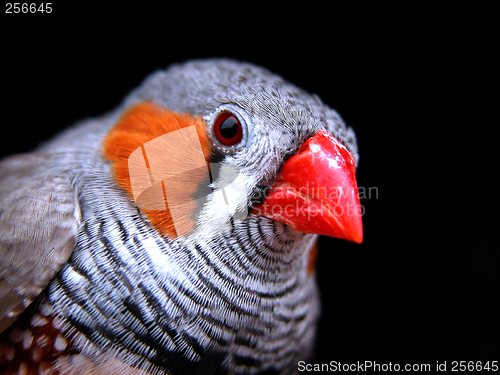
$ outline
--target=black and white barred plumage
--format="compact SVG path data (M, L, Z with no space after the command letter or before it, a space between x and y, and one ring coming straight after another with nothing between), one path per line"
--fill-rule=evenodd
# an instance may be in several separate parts
M319 301L314 275L307 272L309 252L317 236L300 232L287 225L250 213L244 220L233 222L230 230L213 235L227 218L213 213L218 202L209 199L200 215L195 235L172 238L160 234L150 223L134 202L114 181L111 163L102 157L102 140L119 119L124 110L135 103L151 101L176 112L185 112L208 119L220 106L234 105L243 113L248 123L248 136L245 149L227 152L214 146L213 155L221 164L237 166L245 177L238 194L241 205L251 206L250 198L255 191L271 184L285 160L319 129L325 129L345 145L357 161L357 149L354 133L344 125L338 114L319 100L263 69L247 64L224 60L188 62L151 75L142 86L131 94L118 109L99 119L82 122L37 150L37 154L48 155L48 160L37 167L45 175L63 179L62 185L71 187L74 205L68 208L77 227L66 226L63 236L75 238L73 253L42 294L41 307L57 316L58 327L66 338L71 338L75 352L57 360L55 366L63 373L77 373L94 369L111 373L192 374L232 373L236 374L291 373L296 370L296 363L309 357L313 348L316 321L319 315ZM45 255L42 261L51 262L51 255Z

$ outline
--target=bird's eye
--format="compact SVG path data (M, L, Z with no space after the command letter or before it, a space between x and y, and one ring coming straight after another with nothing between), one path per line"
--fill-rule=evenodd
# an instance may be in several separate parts
M233 146L241 142L243 135L243 131L242 126L239 120L236 116L229 112L221 112L217 117L214 122L214 133L219 142L226 146Z

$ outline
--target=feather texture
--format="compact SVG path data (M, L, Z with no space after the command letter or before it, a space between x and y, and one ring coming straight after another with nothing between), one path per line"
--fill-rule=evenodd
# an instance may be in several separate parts
M17 155L0 162L0 237L0 333L36 298L71 255L75 242L75 236L80 219L80 214L75 192L65 177L49 171L51 155L45 154Z
M196 187L210 184L206 171L209 166L210 146L205 122L199 118L173 112L153 103L148 102L135 105L125 113L104 139L104 156L112 162L115 178L120 187L127 191L132 199L137 191L141 191L141 197L135 197L135 202L143 211L149 220L161 233L173 238L177 238L177 231L184 233L193 231L196 220L196 201L191 197L196 195ZM194 125L206 162L206 168L199 168L198 160L193 157L193 141L185 136L176 137L176 143L169 142L161 137ZM182 221L176 221L175 226L169 208L165 190L165 181L169 182L169 199L183 207L179 215ZM158 165L168 165L161 170L165 173L152 173L152 162L159 169ZM180 182L179 171L187 170L190 172L182 174L183 178ZM180 156L185 148L189 150L184 157ZM135 151L138 157L130 157ZM133 190L132 181L137 181Z
M248 205L267 186L271 186L287 158L320 129L326 129L348 148L357 162L357 146L353 130L347 128L338 114L318 99L264 69L249 64L225 60L187 62L153 74L115 110L101 118L84 121L62 133L30 155L15 156L0 162L0 329L5 329L38 294L38 299L0 338L0 364L13 373L19 372L137 374L226 374L293 373L298 360L306 360L311 354L319 312L319 300L314 275L316 235L301 233L286 225L251 213L220 230L236 210ZM151 180L155 162L149 154L159 155L160 164L172 163L168 154L160 155L170 147L182 155L183 141L174 146L155 140L175 131L189 129L194 125L203 157L173 160L172 171L187 165L194 171L171 190L176 201L210 185L209 194L198 211L188 206L181 227L174 226L166 183L169 176ZM210 132L211 121L221 108L234 110L245 124L244 146L230 149L221 146ZM240 179L228 189L235 197L235 204L224 212L220 199L212 193L237 169ZM39 355L40 327L51 327L51 350L48 359ZM219 165L219 175L210 182L198 160L206 167L215 160ZM140 174L142 196L135 194L129 165ZM21 359L27 352L16 348L25 343L31 349L29 366ZM148 191L153 184L159 191Z

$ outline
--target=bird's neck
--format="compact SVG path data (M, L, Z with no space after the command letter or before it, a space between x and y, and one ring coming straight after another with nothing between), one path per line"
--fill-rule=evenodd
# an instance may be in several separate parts
M307 272L308 257L315 238L296 231L285 225L251 214L246 219L235 224L231 231L207 240L194 243L179 238L174 240L161 236L123 192L113 183L98 183L96 178L85 179L80 177L78 183L82 221L73 255L48 288L48 302L62 322L59 326L73 349L93 358L97 355L106 356L115 353L130 365L148 369L167 369L176 374L175 366L180 366L178 372L205 373L207 360L222 364L236 373L245 363L260 368L289 365L298 358L305 358L310 346L319 309L314 276ZM108 167L97 162L88 170L105 175Z

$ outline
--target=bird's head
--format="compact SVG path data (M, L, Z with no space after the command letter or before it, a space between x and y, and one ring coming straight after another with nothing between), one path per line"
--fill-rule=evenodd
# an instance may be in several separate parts
M152 75L125 100L122 118L110 131L104 141L104 154L113 164L113 170L118 184L127 191L151 223L165 236L188 240L205 241L229 230L239 221L255 215L284 223L302 232L328 235L361 243L362 231L359 199L355 176L355 166L358 157L355 136L351 129L347 128L337 113L314 96L303 91L264 69L248 64L225 60L190 61Z

